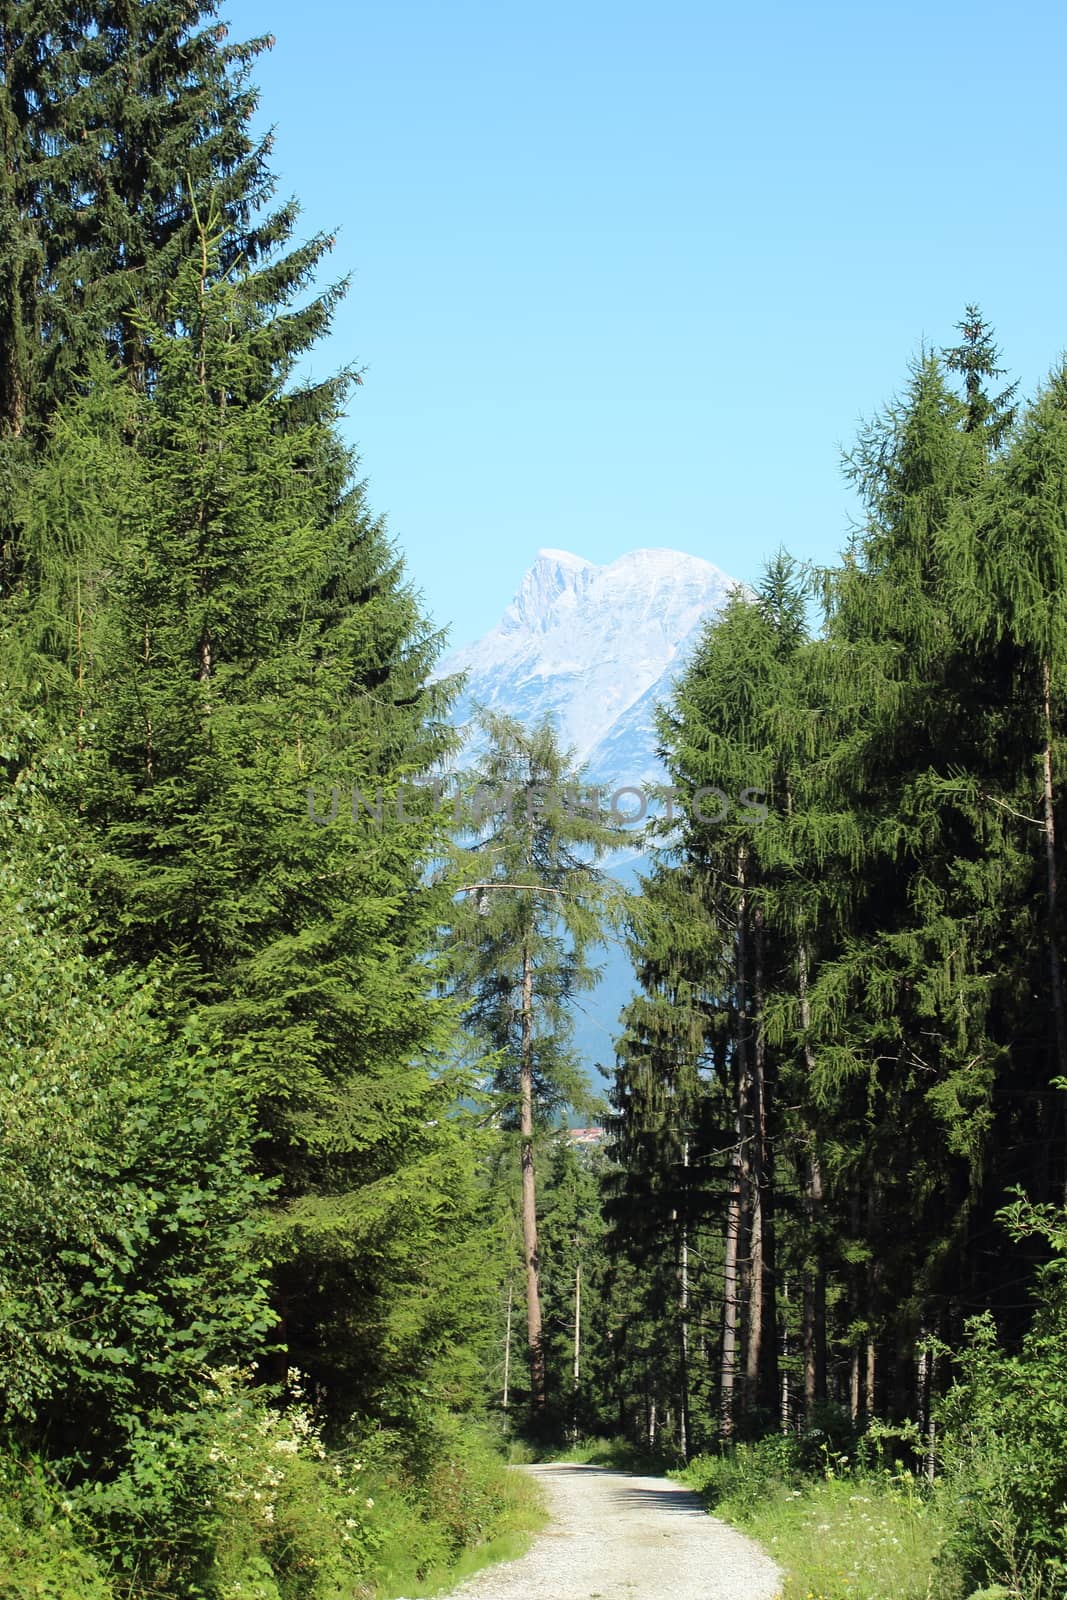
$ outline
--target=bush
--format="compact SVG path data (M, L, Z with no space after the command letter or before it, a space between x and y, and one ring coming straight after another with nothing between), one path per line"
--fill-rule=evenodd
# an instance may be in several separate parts
M117 1600L113 1587L87 1544L87 1533L72 1519L71 1508L41 1463L12 1456L0 1458L0 1600Z
M1018 1357L1005 1357L988 1314L970 1324L970 1347L960 1359L961 1377L942 1407L945 1500L953 1512L952 1555L974 1587L1002 1585L1022 1600L1049 1600L1067 1595L1067 1462L1063 1442L1067 1434L1067 1331L1064 1326L1065 1307L1056 1313L1051 1306L1039 1316Z
M760 1440L727 1448L721 1453L696 1456L684 1470L673 1475L701 1494L711 1509L729 1504L739 1514L756 1506L776 1488L789 1485L799 1480L801 1445L794 1435L771 1434Z
M375 1525L383 1540L374 1557L374 1570L386 1591L408 1593L444 1581L461 1560L502 1540L515 1541L538 1524L536 1493L524 1476L508 1470L488 1434L443 1415L430 1420L423 1428L416 1449L400 1435L382 1432L365 1441L359 1451L377 1482Z
M111 1471L122 1462L129 1433L162 1407L179 1412L196 1396L206 1367L253 1359L273 1325L258 1237L269 1190L254 1173L251 1111L234 1054L163 1013L155 986L137 973L114 973L103 959L86 954L77 862L46 802L47 776L29 765L0 797L0 925L7 935L0 950L0 1167L0 1424L52 1457L77 1454L85 1471ZM0 760L14 758L0 709Z
M94 1482L72 1492L72 1502L94 1528L97 1549L132 1594L165 1594L179 1600L330 1600L360 1592L381 1539L369 1514L375 1503L364 1461L327 1454L313 1416L295 1384L286 1409L272 1408L265 1390L254 1388L235 1368L213 1372L197 1407L183 1416L161 1415L132 1434L127 1466L109 1482Z

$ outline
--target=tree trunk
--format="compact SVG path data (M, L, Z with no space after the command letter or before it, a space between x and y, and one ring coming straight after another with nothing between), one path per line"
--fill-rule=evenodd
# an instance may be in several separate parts
M754 995L754 1023L751 1055L750 1166L750 1275L751 1287L746 1355L746 1388L750 1404L772 1417L776 1405L778 1387L773 1158L769 1134L771 1096L763 1020L764 1004L764 920L762 910L756 907L753 917Z
M679 1405L679 1448L683 1460L688 1460L689 1386L689 1256L688 1233L688 1183L689 1149L688 1137L683 1137L683 1170L686 1176L679 1240L679 1333L680 1382Z
M791 1399L789 1379L789 1370L786 1364L790 1355L788 1324L786 1320L789 1297L788 1279L784 1279L782 1286L782 1294L783 1304L786 1310L783 1314L781 1346L782 1361L781 1367L780 1414L780 1431L784 1434L790 1432L791 1414Z
M738 904L736 935L734 1074L734 1115L736 1142L731 1156L724 1249L724 1284L723 1331L720 1377L720 1424L722 1437L727 1440L733 1436L735 1421L737 1355L739 1245L743 1223L743 1208L748 1186L748 1158L746 1154L747 1113L750 1094L748 1056L747 1019L745 853L743 848L739 851L738 874L741 891Z
M578 1439L578 1415L581 1374L581 1263L579 1258L575 1266L573 1358L572 1373L572 1430L574 1438Z
M724 1248L723 1301L723 1325L720 1370L720 1432L725 1441L733 1437L735 1423L735 1385L737 1361L738 1261L738 1246L741 1222L741 1180L738 1143L731 1156Z
M507 1302L503 1382L502 1409L507 1412L509 1405L510 1364L513 1298L513 1286L509 1281Z
M1050 969L1051 992L1055 1033L1056 1077L1067 1081L1067 1015L1065 1011L1062 974L1057 943L1057 903L1058 897L1052 753L1051 684L1050 664L1046 659L1042 664L1042 679L1044 722L1043 772L1043 797L1048 919L1047 935ZM1067 1159L1065 1159L1062 1175L1065 1198L1067 1198Z
M931 1348L927 1353L928 1368L927 1373L927 1402L925 1467L927 1480L932 1483L936 1480L938 1450L937 1425L934 1401L936 1378L936 1356Z
M816 1404L826 1398L826 1285L820 1233L823 1194L821 1167L817 1154L812 1150L809 1155L806 1189L806 1203L815 1256L805 1275L804 1292L804 1385L806 1418L811 1421Z
M808 1239L809 1265L805 1272L803 1290L803 1339L805 1412L807 1420L811 1420L815 1404L826 1398L826 1277L821 1223L823 1195L822 1174L813 1131L809 1130L805 1191ZM814 1054L810 1041L810 1006L808 996L808 954L806 945L802 940L798 953L798 986L805 1066L810 1074L814 1071Z
M534 1152L533 1145L533 968L531 954L527 943L523 956L520 1077L520 1123L522 1182L522 1220L526 1283L527 1334L531 1389L530 1396L531 1409L538 1412L545 1407L545 1364L542 1325Z

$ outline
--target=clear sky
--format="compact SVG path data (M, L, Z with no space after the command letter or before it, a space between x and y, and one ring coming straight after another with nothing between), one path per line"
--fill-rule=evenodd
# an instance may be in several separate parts
M841 546L852 507L838 464L860 421L893 396L921 344L950 344L966 301L977 301L997 329L1010 371L1031 391L1067 346L1066 7L1056 3L748 4L563 0L233 0L222 8L236 35L275 33L276 47L258 66L263 124L274 123L280 191L301 196L304 230L341 229L330 266L353 283L316 370L354 361L366 368L345 427L430 613L460 643L493 624L539 546L565 547L600 563L644 544L684 548L749 581L778 546L825 561Z

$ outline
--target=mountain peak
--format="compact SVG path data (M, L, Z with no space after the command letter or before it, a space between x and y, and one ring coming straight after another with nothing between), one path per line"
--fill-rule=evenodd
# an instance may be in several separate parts
M600 566L570 552L548 547L541 549L498 625L478 642L453 652L440 670L469 674L467 692L456 711L462 722L472 700L531 723L547 714L555 722L565 746L573 748L579 761L588 760L596 780L638 781L659 770L655 754L654 705L665 697L707 618L720 609L735 583L723 571L701 558L668 548L638 549Z
M529 629L542 633L551 626L554 612L562 598L569 597L572 602L587 575L599 571L591 562L569 552L551 548L541 548L534 564L524 576L518 592L503 616L500 628L509 632Z
M564 550L548 547L542 547L537 554L537 562L545 562L554 566L571 568L575 570L586 569L594 565L585 558Z

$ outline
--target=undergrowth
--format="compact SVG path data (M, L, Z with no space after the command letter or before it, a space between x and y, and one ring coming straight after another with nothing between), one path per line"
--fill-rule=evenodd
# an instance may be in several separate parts
M783 1570L782 1600L963 1600L964 1587L955 1563L946 1555L953 1522L942 1497L904 1467L851 1466L845 1457L824 1449L821 1471L813 1471L796 1439L778 1436L739 1446L723 1454L698 1457L675 1477L700 1492L710 1510L752 1535Z
M285 1408L273 1407L236 1372L214 1373L201 1405L182 1427L145 1428L134 1436L128 1459L105 1480L77 1481L76 1469L12 1455L0 1462L0 1600L385 1600L426 1595L449 1586L488 1562L515 1556L542 1520L536 1488L524 1475L509 1471L490 1438L445 1416L428 1423L416 1451L403 1437L381 1431L341 1449L326 1448L311 1408L297 1395Z

